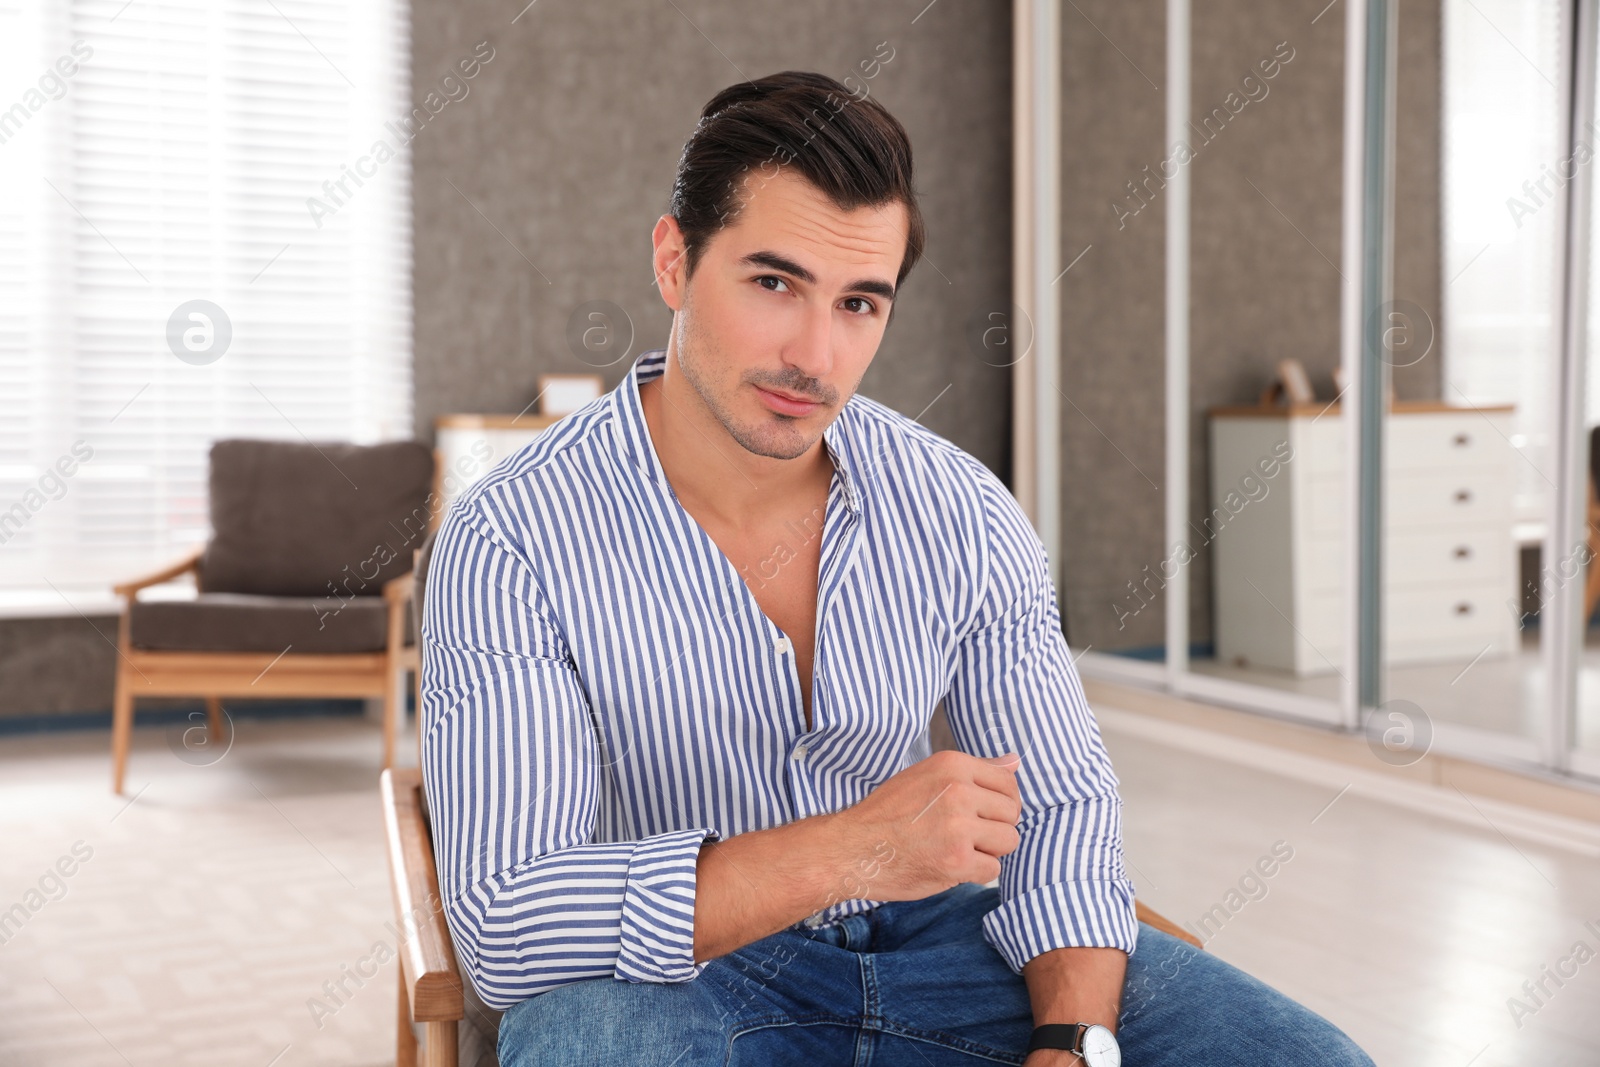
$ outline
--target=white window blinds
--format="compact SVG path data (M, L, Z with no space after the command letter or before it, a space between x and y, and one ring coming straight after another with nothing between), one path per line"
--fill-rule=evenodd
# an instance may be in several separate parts
M386 124L410 114L406 5L380 0L170 0L161 4L100 0L17 5L0 0L0 590L96 589L165 561L206 538L206 449L221 437L372 441L411 436L410 156Z

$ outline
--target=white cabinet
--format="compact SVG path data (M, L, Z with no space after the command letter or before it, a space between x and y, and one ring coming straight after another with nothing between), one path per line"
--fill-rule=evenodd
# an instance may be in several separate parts
M1337 407L1299 405L1286 409L1223 408L1211 412L1210 515L1195 533L1212 551L1216 656L1219 662L1310 675L1343 670L1346 620L1346 427ZM1519 646L1518 554L1512 535L1513 463L1509 406L1476 409L1403 402L1395 404L1386 423L1383 522L1383 641L1387 663L1401 664L1507 655Z
M450 414L437 417L435 421L435 448L436 462L435 485L439 516L457 496L503 460L517 451L558 420L555 416L528 414L518 415Z

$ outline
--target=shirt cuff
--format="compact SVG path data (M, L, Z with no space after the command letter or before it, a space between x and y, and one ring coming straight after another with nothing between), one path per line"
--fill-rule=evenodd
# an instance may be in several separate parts
M621 909L620 949L615 969L618 980L665 983L691 980L701 973L708 963L694 963L693 947L698 854L703 843L720 839L719 831L703 828L665 833L640 841L631 856Z
M997 907L981 920L986 940L1001 954L1013 971L1020 975L1026 962L1046 951L1066 947L1109 947L1132 954L1137 938L1133 885L1124 879L1049 884L1035 888Z

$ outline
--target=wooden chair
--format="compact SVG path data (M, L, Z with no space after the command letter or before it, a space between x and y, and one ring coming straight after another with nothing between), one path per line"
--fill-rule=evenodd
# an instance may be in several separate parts
M398 1006L397 1063L400 1067L459 1067L459 1025L466 1013L464 986L445 919L435 870L431 837L424 811L421 776L418 768L390 768L382 771L380 785L384 810L390 876L397 920L406 940L398 950L400 972Z
M210 740L218 743L223 737L222 699L276 697L381 697L384 702L383 767L391 766L404 693L402 672L417 664L408 623L412 546L432 525L433 452L414 442L361 445L229 440L212 446L210 477L212 538L204 548L153 574L113 587L123 602L119 630L112 736L113 792L122 793L137 697L202 697L206 703ZM142 590L193 574L199 595L189 600L141 599Z
M1600 600L1600 496L1597 492L1597 483L1600 479L1600 425L1590 430L1590 457L1587 487L1586 529L1587 533L1587 548L1590 554L1585 590L1583 626L1587 627Z
M496 1053L500 1012L486 1006L460 972L449 931L443 916L422 779L418 768L387 768L381 775L381 787L387 831L388 862L397 918L408 939L400 952L397 1042L399 1067L499 1067ZM412 572L416 645L420 649L420 625L435 532L431 530L414 556ZM1137 901L1137 919L1200 948L1200 940ZM955 743L941 717L935 718L934 747L949 747ZM418 705L420 719L420 671Z
M407 937L398 954L400 963L397 1039L397 1067L498 1067L496 1048L501 1013L484 1005L461 973L442 909L420 772L418 768L391 768L382 772L381 780L390 876L398 924ZM1135 902L1138 920L1202 949L1201 941L1140 902Z

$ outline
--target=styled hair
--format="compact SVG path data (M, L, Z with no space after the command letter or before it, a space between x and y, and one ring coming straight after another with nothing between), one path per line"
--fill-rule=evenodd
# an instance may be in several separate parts
M669 208L685 239L686 276L691 276L712 236L736 220L744 202L740 194L742 184L775 178L783 168L793 168L843 212L898 202L905 204L908 223L904 256L896 278L896 291L922 255L925 238L924 223L913 187L913 151L902 124L877 101L854 95L837 81L820 73L790 70L729 86L707 103L681 154Z

